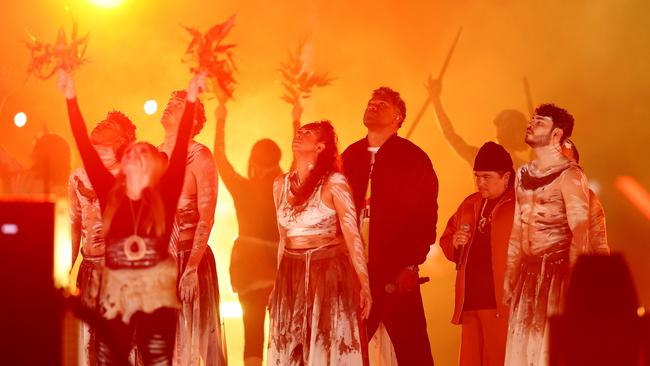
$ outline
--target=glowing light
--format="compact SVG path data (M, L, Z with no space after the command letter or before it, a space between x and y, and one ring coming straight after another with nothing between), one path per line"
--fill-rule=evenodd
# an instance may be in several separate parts
M224 318L242 318L242 313L243 315L242 309L238 301L229 301L227 302L222 302L220 305L221 316Z
M144 103L144 110L147 115L151 115L155 113L157 111L158 105L156 101L152 99L148 100Z
M17 127L21 128L25 125L27 121L27 117L25 113L23 112L18 112L14 117L14 123Z
M115 7L119 5L124 1L122 0L90 0L91 3L95 5L100 7L104 7L108 8Z
M70 281L70 270L72 266L71 259L71 255L72 249L71 245L70 224L69 214L70 210L68 199L61 199L56 202L55 215L55 232L54 255L54 278L55 286L62 288L75 289L74 281Z
M643 317L645 316L647 312L645 308L646 307L640 306L637 310L637 314L639 317Z
M626 176L618 176L615 181L615 185L638 210L650 221L650 194L637 180L632 177Z

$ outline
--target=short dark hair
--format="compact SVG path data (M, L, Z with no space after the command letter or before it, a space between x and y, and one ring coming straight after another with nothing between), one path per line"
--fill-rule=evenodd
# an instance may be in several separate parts
M207 119L205 113L205 108L201 100L197 96L195 104L196 105L195 116L195 121L193 129L193 137L200 133L203 128L205 124ZM172 92L171 98L177 98L185 100L187 96L187 90L177 90Z
M574 125L574 117L566 110L555 105L555 104L550 103L548 104L543 104L537 107L534 113L541 116L548 117L552 119L554 128L560 128L563 132L561 143L568 138L571 137Z
M372 98L382 99L390 103L396 107L399 111L401 116L399 123L399 127L401 127L405 119L406 115L406 107L405 103L401 97L400 93L388 87L383 86L374 90L372 94Z

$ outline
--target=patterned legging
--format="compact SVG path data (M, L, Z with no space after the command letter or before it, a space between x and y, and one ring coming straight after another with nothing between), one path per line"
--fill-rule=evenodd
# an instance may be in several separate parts
M106 333L98 332L97 337L98 344L97 351L98 365L103 366L123 365L126 361L134 340L145 366L166 366L172 364L177 317L176 310L169 308L161 308L150 314L139 312L133 315L129 324L125 324L119 318L108 321Z

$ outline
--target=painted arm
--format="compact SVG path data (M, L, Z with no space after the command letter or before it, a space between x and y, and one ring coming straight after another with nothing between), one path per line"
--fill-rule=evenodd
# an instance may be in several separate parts
M512 298L515 285L520 274L519 271L522 255L521 245L522 237L522 226L520 206L516 196L512 229L508 245L506 265L506 270L504 280L504 299L502 299L504 304L509 305ZM517 188L520 184L519 180L520 174L518 170L515 181L515 192L517 192Z
M217 184L218 180L215 164L210 153L207 149L202 149L196 156L190 167L191 172L195 179L197 192L197 202L199 218L194 236L192 247L186 268L181 278L179 288L182 300L190 302L198 290L198 276L197 271L207 247L210 234L213 225L216 205L218 188Z
M564 172L560 187L565 204L567 219L573 237L570 249L570 262L572 267L579 255L589 252L589 197L587 179L581 169L577 167L573 167L568 169Z
M280 175L274 180L273 187L273 193L275 206L277 211L280 206L280 201L282 198L282 194L284 182L285 175ZM283 254L286 242L286 229L282 228L278 221L279 238L277 258L277 264L279 268Z
M444 109L440 98L442 85L440 80L435 80L430 77L427 83L427 87L430 96L430 100L434 107L440 127L445 137L455 151L472 167L475 158L478 152L478 148L474 146L469 145L461 136L457 134L449 118Z
M352 192L345 178L342 174L332 174L324 190L331 192L332 199L340 224L350 259L361 285L361 297L362 316L365 320L369 314L372 302L370 293L368 269L367 268L367 259L364 254L364 247L357 226L357 217Z
M296 101L293 105L292 110L292 118L293 134L295 135L300 127L301 127L301 116L303 112L303 109L300 103L300 101Z
M74 265L78 256L81 244L81 235L82 219L80 202L76 193L76 186L75 175L74 173L70 175L68 183L68 196L70 204L71 239L72 251L71 270Z
M606 225L606 221L604 209L600 201L593 191L590 188L589 193L589 210L590 208L589 219L590 224L589 231L589 253L593 254L610 255L610 249L608 243Z

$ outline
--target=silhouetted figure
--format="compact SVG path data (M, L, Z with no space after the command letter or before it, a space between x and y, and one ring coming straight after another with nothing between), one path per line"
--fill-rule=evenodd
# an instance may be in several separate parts
M551 319L550 356L549 362L551 366L601 365L633 366L640 365L644 338L647 334L647 329L643 330L643 322L637 313L639 304L635 286L625 259L619 253L610 256L596 255L586 255L579 258L572 273L566 300L565 312Z
M236 171L228 159L225 150L225 125L227 114L225 101L221 101L215 113L217 123L213 150L220 177L233 199L238 225L238 236L233 246L230 261L230 274L232 289L236 292L243 311L244 335L244 366L261 366L264 347L264 323L269 296L273 287L277 265L279 235L277 226L275 205L273 199L273 180L284 172L280 167L281 151L277 144L269 139L261 139L254 144L249 157L247 176L242 176Z
M493 121L496 128L497 141L509 152L513 159L515 169L525 162L515 154L517 152L522 152L528 149L525 143L521 137L525 132L528 122L524 114L519 111L510 109L500 111ZM471 167L480 147L468 144L461 136L457 134L452 124L450 119L444 110L440 96L442 87L441 82L430 78L427 83L430 99L435 109L437 117L444 135L454 150L455 150Z
M59 135L47 133L37 140L31 154L32 166L28 169L24 168L4 150L0 148L0 176L2 176L5 194L26 195L54 194L55 196L64 197L67 193L67 184L70 171L70 148L67 142Z

